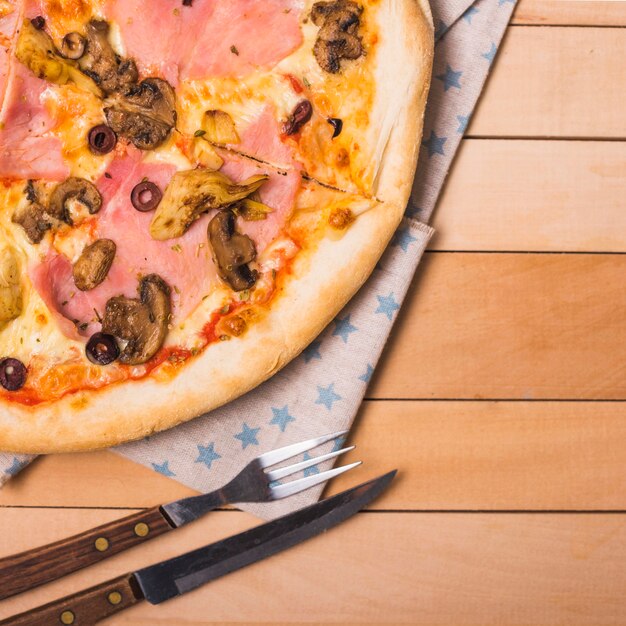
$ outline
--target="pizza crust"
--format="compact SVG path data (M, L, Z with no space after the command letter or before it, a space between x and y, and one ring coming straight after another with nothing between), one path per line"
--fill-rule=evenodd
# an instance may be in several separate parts
M169 428L213 409L241 395L269 378L296 356L320 333L368 278L401 220L410 192L421 136L423 113L430 79L433 39L432 19L426 0L385 0L380 10L381 44L376 61L379 79L373 123L387 123L392 112L396 114L383 147L377 180L377 196L383 200L359 217L340 240L323 239L312 250L305 250L296 257L291 275L271 305L267 315L257 322L239 339L211 344L196 358L185 364L178 375L163 382L152 377L117 384L95 391L81 392L66 396L54 403L33 407L5 404L0 415L0 450L30 453L66 452L112 446ZM407 77L399 68L414 67ZM403 83L402 100L396 87Z

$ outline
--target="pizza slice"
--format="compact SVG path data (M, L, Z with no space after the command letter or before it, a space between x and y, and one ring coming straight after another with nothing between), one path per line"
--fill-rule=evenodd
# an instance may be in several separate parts
M6 51L0 71L0 179L0 449L24 452L66 451L113 445L167 428L227 402L262 382L293 358L325 327L370 274L402 216L414 171L431 60L432 30L427 7L410 0L303 2L292 0L70 0L23 0L0 7L0 40Z

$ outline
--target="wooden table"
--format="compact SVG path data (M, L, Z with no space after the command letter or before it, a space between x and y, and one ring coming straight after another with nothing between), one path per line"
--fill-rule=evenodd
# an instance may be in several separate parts
M333 492L397 466L402 473L396 486L368 511L321 538L159 607L141 606L108 623L140 626L233 623L598 624L626 624L626 113L626 3L606 1L522 0L434 218L437 234L414 283L351 437L366 465L331 487ZM0 492L0 555L21 550L190 492L188 488L108 452L42 458ZM222 510L172 536L0 606L2 617L133 568L168 557L255 524L251 515Z

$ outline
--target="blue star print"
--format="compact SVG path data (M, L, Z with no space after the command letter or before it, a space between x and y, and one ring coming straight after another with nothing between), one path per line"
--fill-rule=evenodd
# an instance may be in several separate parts
M457 119L459 123L459 127L457 128L457 132L461 134L463 134L466 130L469 123L470 116L463 116L459 115L455 117Z
M272 407L273 417L270 423L278 426L283 433L290 422L295 421L294 417L290 415L287 404L281 408Z
M445 155L443 147L446 141L447 141L447 137L438 137L434 131L431 132L429 139L422 141L422 145L427 148L429 158L436 154Z
M204 446L198 445L198 449L199 455L195 462L198 463L202 463L206 465L207 469L211 469L212 463L222 457L214 450L214 443L210 443L208 446Z
M332 333L333 336L340 336L345 344L348 342L348 338L350 334L355 332L359 329L350 323L350 315L348 315L344 318L336 318L334 322L335 324L335 328Z
M245 449L250 445L259 445L257 438L258 432L261 430L260 427L255 428L251 428L244 422L242 426L242 431L233 437L240 440L242 444L242 448Z
M366 372L360 376L359 375L359 380L364 381L362 382L368 383L370 382L374 369L371 364L368 363Z
M461 89L460 79L462 75L462 71L454 71L448 63L446 67L445 73L435 76L435 78L443 82L444 87L444 91L448 91L452 87L456 88Z
M171 471L169 467L169 463L166 459L162 464L151 463L153 469L157 472L167 477L171 477L175 476L175 473Z
M447 31L448 27L442 20L439 20L439 21L434 33L435 40L437 40Z
M322 342L318 340L319 341L313 341L303 352L304 358L306 363L314 359L321 359L321 355L319 351Z
M312 466L304 469L303 472L304 477L307 477L313 475L318 474L320 471L316 464ZM305 452L303 458L304 462L305 461L312 459L308 452Z
M484 58L488 60L490 65L492 64L495 58L497 51L497 46L492 41L491 47L489 51L480 55Z
M408 227L397 230L393 240L392 245L398 246L406 253L411 243L412 243L418 240L410 234Z
M346 437L340 437L335 440L335 441L333 445L333 450L332 448L331 452L336 452L342 449L346 439Z
M506 5L504 4L510 3L512 4L516 1L514 0L498 0L498 5L501 6Z
M395 300L393 293L391 293L387 296L377 296L379 304L375 312L386 315L390 321L392 320L394 312L400 308L399 304Z
M18 473L27 465L28 461L20 461L17 457L13 457L13 461L11 466L5 470L5 473L10 476L14 476Z
M462 17L467 23L471 25L472 21L472 17L480 11L473 6L470 6L465 12L462 16Z
M343 398L334 391L334 382L325 388L317 385L318 397L315 401L315 404L321 404L325 406L329 410L331 410L334 402L342 399Z

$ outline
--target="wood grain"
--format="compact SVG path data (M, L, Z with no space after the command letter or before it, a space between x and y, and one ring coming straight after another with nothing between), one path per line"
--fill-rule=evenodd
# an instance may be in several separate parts
M626 212L623 207L626 194L626 142L589 141L487 140L468 139L462 142L456 161L434 215L435 235L430 244L432 250L564 251L626 252Z
M100 524L76 535L63 538L51 544L44 544L0 559L0 600L27 591L78 570L98 563L118 553L139 545L173 529L156 506L104 524Z
M565 27L541 28L518 26L508 30L492 72L468 130L470 136L509 137L626 138L626 117L623 112L626 95L626 81L619 79L623 72L623 51L626 47L626 28Z
M488 625L527 624L623 624L626 602L623 562L626 557L626 514L442 514L360 514L331 531L278 556L218 580L180 598L155 606L142 603L106 623L130 625L177 625L223 623L356 623ZM149 550L119 556L101 565L96 576L83 572L27 596L16 597L0 605L2 617L177 553L249 527L253 521L245 514L222 512L154 542ZM14 546L27 546L33 533L46 525L49 536L59 532L64 524L87 525L106 512L84 511L30 511L0 510L0 526L14 528L10 542ZM8 537L0 538L0 551L7 551Z
M72 593L41 606L30 609L20 614L1 621L0 625L9 626L43 626L61 624L73 624L77 626L90 626L126 609L138 603L141 599L135 594L134 587L136 583L131 575L123 575L114 579L89 588Z
M373 398L514 399L530 400L551 399L626 399L626 291L624 287L626 255L606 255L427 253L423 261L385 350L382 362L366 395Z
M512 24L537 25L617 26L626 26L626 3L620 0L519 0L513 15Z
M349 439L358 446L356 450L342 458L342 462L361 459L365 463L359 469L332 481L328 493L334 493L397 467L401 470L394 486L371 506L375 510L599 510L626 510L626 495L623 486L626 464L622 443L626 440L626 403L562 402L370 402L365 403ZM9 483L0 494L2 506L97 507L152 506L166 500L190 495L192 490L109 452L91 454L61 455L39 459L18 481ZM125 480L129 487L124 490L111 489L112 485ZM80 489L72 475L81 471Z

